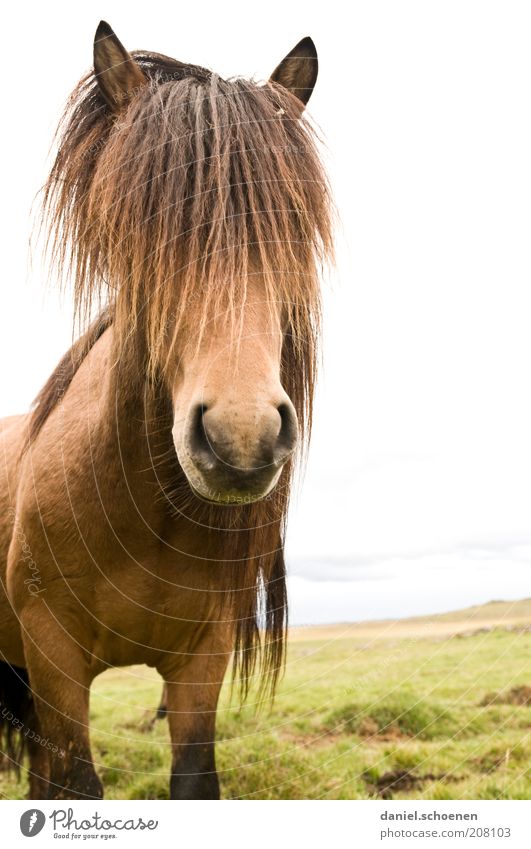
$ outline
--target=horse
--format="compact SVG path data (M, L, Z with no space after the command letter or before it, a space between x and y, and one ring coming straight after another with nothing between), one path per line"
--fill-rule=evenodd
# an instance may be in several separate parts
M283 670L287 622L284 546L286 518L294 471L307 448L320 337L321 276L333 253L333 205L316 129L303 113L317 79L317 52L309 36L296 44L264 83L237 77L226 80L208 69L147 51L127 51L106 21L99 24L94 41L94 65L71 94L57 132L55 158L42 195L47 251L60 280L71 285L80 335L46 382L29 413L1 421L4 463L0 488L0 700L2 704L2 747L11 765L21 767L24 741L29 759L30 799L102 799L104 789L93 764L89 734L89 695L92 680L107 668L144 663L161 673L171 741L170 798L219 799L214 743L218 696L232 657L232 675L245 699L251 685L269 699Z

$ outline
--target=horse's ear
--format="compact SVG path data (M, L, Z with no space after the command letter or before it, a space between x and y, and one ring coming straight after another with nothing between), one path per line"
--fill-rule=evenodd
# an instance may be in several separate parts
M130 55L121 43L108 23L101 21L96 31L94 43L94 69L101 93L113 112L118 112L130 99L135 91L147 84L147 79L137 62Z
M305 106L308 102L316 82L318 71L318 63L316 47L311 37L305 37L293 48L274 70L269 80L281 85L295 95Z

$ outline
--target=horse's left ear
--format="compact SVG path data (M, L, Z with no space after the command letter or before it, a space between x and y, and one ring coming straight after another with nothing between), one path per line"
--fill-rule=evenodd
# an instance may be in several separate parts
M274 70L269 80L281 85L295 95L305 106L308 102L316 82L318 71L318 63L316 47L311 37L305 37L293 48Z
M140 67L123 46L108 23L101 21L96 31L94 43L94 69L100 90L107 103L113 112L117 112L128 103L135 91L147 84L147 79Z

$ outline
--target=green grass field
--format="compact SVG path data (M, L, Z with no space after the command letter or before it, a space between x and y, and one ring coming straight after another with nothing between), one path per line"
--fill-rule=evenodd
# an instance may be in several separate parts
M291 632L286 673L272 709L253 710L252 700L242 709L224 693L218 716L217 759L224 798L287 799L357 799L361 798L432 799L529 799L531 795L531 600L514 603L498 602L442 616L387 622L296 629ZM94 683L91 707L93 752L109 798L167 798L170 758L166 721L157 721L150 730L145 730L160 696L160 680L144 666L106 672ZM23 798L27 784L0 773L0 792L6 798Z

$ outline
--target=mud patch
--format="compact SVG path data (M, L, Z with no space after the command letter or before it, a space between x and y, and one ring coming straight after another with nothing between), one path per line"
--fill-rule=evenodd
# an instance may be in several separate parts
M475 759L472 762L475 767L483 774L491 774L501 767L508 765L510 758L510 750L507 750L504 754L498 754L490 753Z
M429 773L418 775L411 771L405 770L395 770L385 773L376 779L368 774L363 775L368 787L374 794L385 800L390 800L394 798L394 794L422 789L427 782L436 781L455 782L461 780L460 778L446 775Z
M329 714L323 722L324 730L357 734L365 739L384 740L397 740L409 738L432 739L450 737L459 730L459 724L446 705L421 698L411 689L405 688L369 705L352 702L345 703Z
M495 704L505 704L517 706L531 706L531 686L524 685L514 687L507 691L503 691L498 693L490 693L485 696L480 703L480 706L489 706Z
M490 774L501 768L505 768L512 764L520 764L529 762L529 752L523 745L519 744L512 747L506 747L496 746L469 761L473 768L484 774Z
M345 735L341 733L328 732L322 733L316 733L315 735L305 734L298 734L290 732L283 732L281 736L283 740L297 748L317 749L326 747L345 740Z
M357 729L357 733L364 738L365 742L381 742L407 740L410 736L403 732L397 724L393 723L381 729L372 716L366 716L360 722Z

